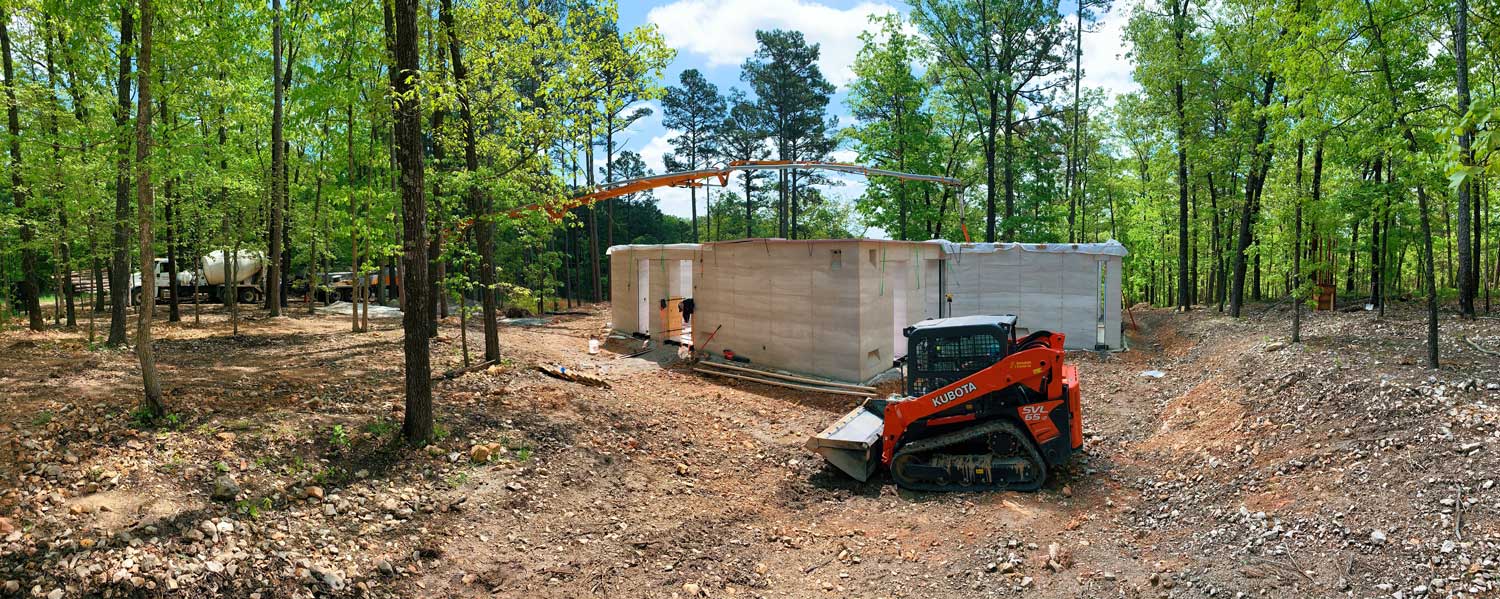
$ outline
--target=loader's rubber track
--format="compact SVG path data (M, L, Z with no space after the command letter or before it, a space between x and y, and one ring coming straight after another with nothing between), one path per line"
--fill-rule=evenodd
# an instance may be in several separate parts
M890 469L893 479L903 488L921 491L989 491L1010 490L1028 492L1037 491L1046 480L1047 468L1037 447L1023 430L1009 420L996 420L941 435L908 443L897 450L892 460ZM966 466L970 468L979 463L994 464L998 459L1024 465L1013 472L1006 472L1002 469L991 469L987 480L978 480L972 476L956 479L931 480L913 476L916 469L928 466L943 467ZM942 453L942 448L975 442L982 438L990 453L973 455Z

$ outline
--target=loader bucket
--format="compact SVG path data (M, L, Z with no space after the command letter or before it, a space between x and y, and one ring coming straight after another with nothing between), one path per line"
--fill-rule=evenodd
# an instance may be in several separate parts
M805 448L821 455L835 466L857 480L863 482L868 480L878 465L880 456L879 443L883 430L883 418L862 405L847 414L823 431L806 442Z

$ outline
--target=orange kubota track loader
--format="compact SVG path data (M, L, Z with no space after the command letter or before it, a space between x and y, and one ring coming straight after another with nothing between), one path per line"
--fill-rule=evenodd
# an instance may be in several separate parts
M861 482L869 479L880 465L888 468L896 483L905 488L930 491L973 490L1001 490L1036 491L1045 481L1049 470L1066 462L1082 445L1080 390L1076 368L1065 363L1062 334L1040 331L1017 339L1015 315L975 316L926 320L905 329L909 351L905 358L905 396L869 400L808 441L807 448L825 457L829 462Z

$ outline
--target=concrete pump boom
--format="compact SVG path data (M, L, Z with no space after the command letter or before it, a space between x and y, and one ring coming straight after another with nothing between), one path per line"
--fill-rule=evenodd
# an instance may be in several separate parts
M518 218L528 212L541 210L546 212L554 219L560 219L571 209L626 195L660 187L681 186L701 186L703 180L718 178L721 186L726 185L731 175L738 171L763 170L825 170L863 175L867 177L882 176L906 180L929 182L952 187L963 187L962 181L954 178L910 173L866 167L854 164L817 161L734 161L719 169L704 169L621 180L601 185L591 192L573 197L553 207L535 204L515 209L508 213L511 218Z

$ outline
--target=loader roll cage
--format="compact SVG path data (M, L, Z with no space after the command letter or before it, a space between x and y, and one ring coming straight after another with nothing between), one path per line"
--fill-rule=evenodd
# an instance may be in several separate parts
M923 321L907 327L902 331L909 341L906 359L906 395L912 397L921 396L985 369L1009 355L1016 344L1016 315L976 316L948 318Z

